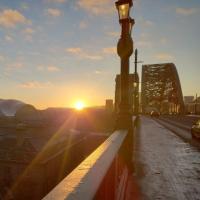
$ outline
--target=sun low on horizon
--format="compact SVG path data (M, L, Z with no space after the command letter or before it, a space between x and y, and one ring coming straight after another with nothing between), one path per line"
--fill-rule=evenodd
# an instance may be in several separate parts
M79 100L75 102L74 107L76 110L80 111L84 109L85 107L86 106L84 101L80 100Z

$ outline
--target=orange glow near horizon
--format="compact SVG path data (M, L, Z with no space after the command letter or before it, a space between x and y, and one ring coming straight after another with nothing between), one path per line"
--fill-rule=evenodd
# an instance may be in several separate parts
M78 100L80 101L75 102L74 106L76 110L83 110L85 108L85 104L82 100Z

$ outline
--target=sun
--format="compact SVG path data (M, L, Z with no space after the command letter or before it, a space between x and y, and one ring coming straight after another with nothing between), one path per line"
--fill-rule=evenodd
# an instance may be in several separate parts
M75 109L78 110L83 110L85 107L85 103L82 101L77 101L75 104Z

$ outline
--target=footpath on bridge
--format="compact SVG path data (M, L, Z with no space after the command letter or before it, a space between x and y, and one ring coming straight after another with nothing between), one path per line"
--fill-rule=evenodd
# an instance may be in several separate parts
M195 200L200 199L200 154L200 150L183 141L182 139L152 119L147 117L141 117L141 125L139 130L136 134L135 147L135 160L136 166L135 170L136 176L132 176L132 188L129 182L129 199L137 199L138 191L141 191L140 199L149 200L161 199L180 200L187 200L185 199ZM137 192L134 194L135 188ZM137 198L133 198L135 194Z

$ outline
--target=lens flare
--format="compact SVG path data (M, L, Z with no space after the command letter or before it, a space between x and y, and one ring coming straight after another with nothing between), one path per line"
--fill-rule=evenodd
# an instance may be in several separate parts
M75 104L75 109L78 110L83 110L85 106L85 103L82 101L77 101Z

